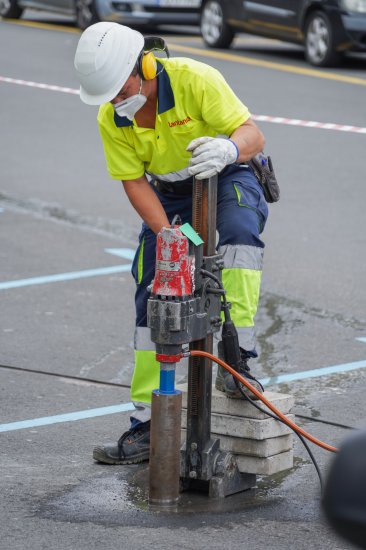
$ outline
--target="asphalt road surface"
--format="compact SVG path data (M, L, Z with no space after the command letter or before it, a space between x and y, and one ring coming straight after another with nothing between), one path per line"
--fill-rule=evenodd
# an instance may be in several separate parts
M126 429L131 408L129 387L133 365L134 286L129 270L141 223L123 193L121 183L108 179L96 121L97 110L80 103L72 61L80 33L68 24L22 24L0 21L0 166L0 286L1 466L1 547L11 549L90 549L114 547L139 550L149 545L159 548L343 549L351 547L335 535L326 524L321 511L319 482L309 457L296 440L294 468L282 474L258 479L258 489L220 503L192 499L191 508L175 515L148 511L143 490L134 486L137 467L105 467L92 463L91 446L116 438ZM296 421L318 438L338 446L353 428L365 427L366 336L365 173L366 131L366 56L349 56L341 69L315 70L305 63L301 49L287 44L241 35L230 51L206 50L198 35L164 30L172 55L193 57L219 68L249 109L266 137L266 151L272 158L281 188L281 201L270 207L270 217L263 236L266 246L262 293L257 322L259 358L251 365L254 375L267 380L268 389L294 394ZM332 456L315 447L314 453L325 476Z

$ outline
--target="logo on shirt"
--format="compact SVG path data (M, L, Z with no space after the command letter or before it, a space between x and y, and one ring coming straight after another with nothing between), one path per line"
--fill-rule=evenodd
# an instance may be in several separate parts
M187 124L191 119L188 115L185 119L181 120L177 120L173 122L168 122L169 127L173 127Z

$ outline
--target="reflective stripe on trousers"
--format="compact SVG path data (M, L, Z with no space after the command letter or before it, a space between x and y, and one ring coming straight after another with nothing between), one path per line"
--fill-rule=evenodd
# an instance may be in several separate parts
M224 263L224 269L222 273L222 279L226 294L227 299L232 305L230 312L231 317L237 329L238 333L240 346L247 351L250 356L257 356L255 349L254 319L256 314L258 305L262 270L263 260L263 248L244 245L226 245L218 248L218 252L223 255Z

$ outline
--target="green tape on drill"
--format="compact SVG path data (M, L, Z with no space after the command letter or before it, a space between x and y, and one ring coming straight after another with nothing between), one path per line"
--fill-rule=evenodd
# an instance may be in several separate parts
M185 223L179 228L184 235L195 245L198 246L204 243L204 242L198 234L194 229L189 223Z

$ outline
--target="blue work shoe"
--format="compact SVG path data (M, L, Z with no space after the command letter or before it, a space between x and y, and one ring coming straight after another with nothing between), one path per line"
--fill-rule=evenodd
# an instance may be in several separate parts
M220 391L225 393L227 397L234 399L246 399L238 388L236 383L233 377L225 368L218 364L217 376L215 382L215 388ZM250 369L247 363L248 359L245 350L241 349L241 364L238 372L242 376L247 379L250 384L261 393L263 393L263 387L250 373ZM251 399L256 400L259 398L254 394L244 385L240 384L242 392L247 395ZM218 355L220 359L224 360L222 346L220 346L221 342L219 342L218 351Z
M93 458L97 461L106 464L123 465L140 463L149 460L150 446L150 421L139 424L124 433L120 438L116 444L107 444L103 446L96 446L93 450Z

